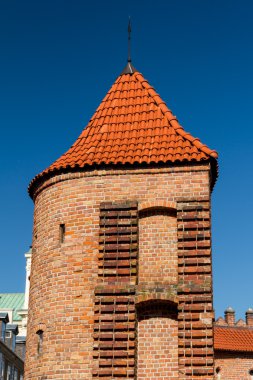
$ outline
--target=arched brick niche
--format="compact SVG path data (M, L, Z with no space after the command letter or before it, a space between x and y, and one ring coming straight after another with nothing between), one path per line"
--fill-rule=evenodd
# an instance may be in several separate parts
M137 308L137 319L138 323L137 332L137 380L178 379L178 326L176 305L163 301L154 300L154 301L140 303Z
M177 241L177 226L176 211L175 209L157 205L153 205L146 208L139 210L139 271L138 275L139 283L160 284L176 284L178 275Z
M177 207L177 203L173 201L164 201L154 200L156 201L140 202L139 201L138 208L139 212L144 210L158 208L165 208L173 210L171 211L176 211Z

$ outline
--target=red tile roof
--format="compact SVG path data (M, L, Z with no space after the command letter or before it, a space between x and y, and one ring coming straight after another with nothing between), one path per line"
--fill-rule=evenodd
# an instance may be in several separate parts
M253 352L253 329L244 327L228 327L214 326L214 349L217 350L249 352Z
M84 130L70 149L45 170L33 179L30 185L30 191L36 181L45 175L52 174L63 169L82 168L88 165L113 164L141 164L185 162L198 162L211 159L217 160L217 152L212 150L185 131L160 97L139 72L135 71L131 74L123 72L116 80Z

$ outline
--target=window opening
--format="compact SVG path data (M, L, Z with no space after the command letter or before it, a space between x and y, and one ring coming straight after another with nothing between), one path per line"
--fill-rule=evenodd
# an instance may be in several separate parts
M2 353L0 351L0 379L2 379L4 375L4 358Z
M5 340L5 338L6 334L5 336L6 332L6 325L3 321L2 324L2 334L1 338L4 343Z
M18 371L15 367L14 370L14 380L18 380Z
M42 330L38 330L36 333L38 338L37 345L37 352L39 356L42 352L43 335L43 331Z
M65 240L65 224L60 224L60 243L63 243Z
M12 351L15 352L16 342L16 335L14 334L12 334Z
M221 378L221 368L220 367L216 367L216 369L217 379L220 380Z
M11 363L8 362L7 367L7 379L10 380L14 377L12 376L13 374L13 369Z

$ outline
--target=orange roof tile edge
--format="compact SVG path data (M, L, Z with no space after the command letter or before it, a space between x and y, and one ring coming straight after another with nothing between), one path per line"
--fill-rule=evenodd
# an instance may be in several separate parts
M217 151L209 149L205 144L202 144L198 138L195 138L188 133L184 131L183 127L180 125L176 118L169 109L166 104L160 97L156 92L153 87L149 85L149 84L140 73L135 74L141 76L140 80L147 89L151 96L153 92L155 96L156 97L153 96L157 104L161 108L162 112L166 115L167 119L177 132L179 134L194 144L197 148L202 150L208 155L216 159L218 158L218 154Z
M122 74L118 77L90 120L87 126L70 149L46 169L35 177L31 182L28 189L31 196L37 183L42 181L44 176L51 176L62 171L78 169L95 165L140 164L148 164L184 162L198 162L211 159L214 182L217 176L217 152L209 148L184 130L165 103L139 72L135 71L131 74Z
M236 327L218 326L214 326L214 350L231 351L249 352L253 352L253 328L243 327Z

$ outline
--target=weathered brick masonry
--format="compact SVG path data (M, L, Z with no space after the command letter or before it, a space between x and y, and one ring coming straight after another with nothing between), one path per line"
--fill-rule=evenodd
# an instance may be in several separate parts
M101 303L111 302L109 307L115 307L119 298L119 306L130 305L126 309L128 328L122 325L123 335L127 329L129 334L126 343L129 354L125 359L127 364L127 377L133 378L136 343L136 334L132 324L136 322L134 296L139 303L159 299L175 304L179 298L179 327L175 315L164 324L173 324L173 331L179 329L180 379L185 378L183 372L200 377L199 370L203 375L203 379L212 374L212 318L210 237L209 230L210 225L209 204L210 191L209 178L209 165L203 164L161 169L141 169L121 171L99 171L88 173L74 173L57 176L45 182L43 191L38 193L35 204L33 254L31 281L29 317L29 330L27 342L26 379L38 379L45 374L48 379L70 379L69 371L75 379L91 378L107 371L100 359L101 368L99 370L97 357L101 359L102 339L100 323ZM138 202L139 208L144 203L153 205L152 209L163 210L159 215L157 227L162 238L163 232L160 223L167 215L168 220L164 225L172 225L171 234L175 234L175 226L176 212L178 216L178 271L175 265L175 236L164 249L167 253L163 258L162 266L158 261L156 267L152 258L141 261L138 270L140 277L138 282L136 277L138 259L136 245L137 218L134 214L131 229L132 258L130 263L131 250L126 250L126 263L121 265L120 260L124 254L124 250L115 256L115 262L110 255L113 250L104 228L105 202L112 202L112 198L116 203L128 201ZM154 244L152 229L147 229L148 237L143 233L141 227L144 217L153 219L151 224L155 229L154 211L140 210L139 247ZM42 354L37 354L37 338L36 331L44 330ZM65 224L65 241L60 243L59 225ZM167 209L163 206L168 200L179 209ZM177 296L176 286L177 271L179 275L179 292ZM173 350L177 352L177 339L173 337L174 346ZM116 371L123 371L118 362L114 366ZM109 319L114 323L114 310ZM114 229L117 236L119 224ZM144 253L145 249L139 251Z
M210 195L217 173L216 160L217 154L185 132L159 96L143 77L130 64L118 78L75 144L58 160L33 180L30 186L30 193L35 202L32 263L25 379L76 379L137 379L141 380L190 379L206 380L214 378L213 347L213 330Z
M198 376L207 379L213 377L213 329L212 286L212 275L210 245L210 206L208 201L188 202L178 202L178 234L179 280L178 284L179 310L178 318L179 322L179 368L192 378Z

